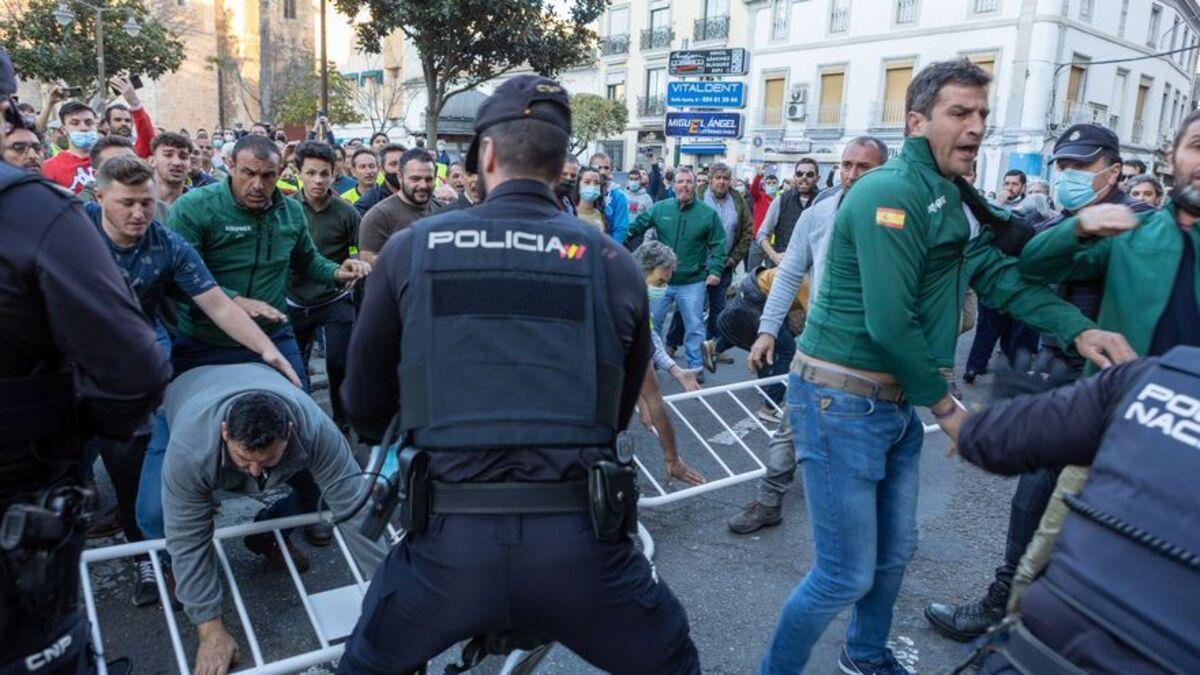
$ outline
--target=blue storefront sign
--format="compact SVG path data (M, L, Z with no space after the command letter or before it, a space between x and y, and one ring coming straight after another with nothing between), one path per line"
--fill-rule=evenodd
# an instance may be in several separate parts
M665 132L668 137L715 138L741 138L741 113L713 112L709 113L667 112L666 117Z
M668 83L667 98L667 105L673 107L730 108L743 108L745 104L745 84L740 82L698 81L677 81Z

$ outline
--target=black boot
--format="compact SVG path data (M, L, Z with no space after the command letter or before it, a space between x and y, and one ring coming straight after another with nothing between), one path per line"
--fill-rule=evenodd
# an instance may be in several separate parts
M938 603L930 603L925 610L925 617L938 632L952 639L962 642L968 642L984 633L990 627L1004 618L1009 589L1000 583L992 582L985 597L975 602L956 606Z

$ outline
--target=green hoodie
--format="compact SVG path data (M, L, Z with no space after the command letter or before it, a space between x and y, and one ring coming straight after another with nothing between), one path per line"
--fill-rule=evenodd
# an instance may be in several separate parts
M228 180L191 191L178 198L171 210L168 227L177 232L197 250L218 283L230 298L242 295L265 302L282 312L287 312L285 290L289 268L313 281L333 285L338 265L320 255L309 232L301 204L286 198L276 189L269 207L259 212L247 210L235 202ZM237 345L199 309L181 302L178 326L181 335L206 343L224 346ZM284 325L256 318L257 323L269 334Z
M658 240L672 249L677 258L676 268L669 285L680 286L704 282L709 274L720 277L724 269L725 257L725 233L720 216L716 210L694 198L690 203L681 209L676 199L672 198L655 203L650 209L640 214L629 230L626 241L641 235L650 229L656 229Z
M897 378L911 403L928 406L945 396L948 387L938 367L953 367L961 308L967 284L977 292L981 301L1069 344L1081 331L1096 327L1075 308L1057 297L1048 287L1021 279L1016 260L992 246L993 232L986 227L972 240L963 200L991 218L1008 219L1006 215L989 206L963 181L949 181L938 172L925 138L908 137L899 156L860 178L846 194L836 216L828 244L826 271L800 341L800 349L809 356L854 368L890 373Z
M1138 214L1139 227L1115 237L1079 239L1074 232L1078 217L1068 218L1032 239L1022 252L1019 268L1026 278L1039 282L1075 282L1104 280L1104 288L1098 320L1101 329L1122 333L1138 355L1145 356L1151 344L1155 330L1167 305L1186 241L1194 248L1195 260L1200 261L1200 229L1183 233L1176 221L1174 205L1168 200L1161 209ZM1200 299L1200 272L1196 276L1196 297ZM1098 370L1090 363L1085 371L1090 374Z

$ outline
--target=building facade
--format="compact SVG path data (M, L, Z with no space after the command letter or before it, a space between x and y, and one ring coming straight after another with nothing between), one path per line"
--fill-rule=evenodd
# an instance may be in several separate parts
M1191 106L1200 33L1200 14L1196 1L1162 2L1148 0L945 0L750 0L752 57L747 136L761 138L769 159L791 159L799 149L834 159L851 137L874 134L896 149L903 139L905 90L914 73L932 61L961 57L969 59L991 74L989 131L978 161L978 186L996 190L1006 169L1019 168L1032 175L1050 176L1043 159L1062 130L1075 122L1096 122L1112 128L1121 139L1123 156L1141 158L1164 174L1163 146Z

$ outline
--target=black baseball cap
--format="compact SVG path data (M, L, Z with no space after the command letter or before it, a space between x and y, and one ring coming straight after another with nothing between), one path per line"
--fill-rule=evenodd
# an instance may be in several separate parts
M489 127L504 122L521 119L536 119L556 126L569 135L571 131L571 113L568 94L562 85L548 78L531 74L524 74L512 78L503 83L481 105L477 113L474 128L476 134L468 150L465 160L465 167L468 172L478 173L478 161L480 134ZM535 103L548 103L552 105L539 105L535 107Z
M1055 144L1051 160L1066 159L1088 161L1096 159L1106 150L1120 155L1120 144L1118 136L1108 128L1094 123L1081 123L1073 125L1064 131Z

